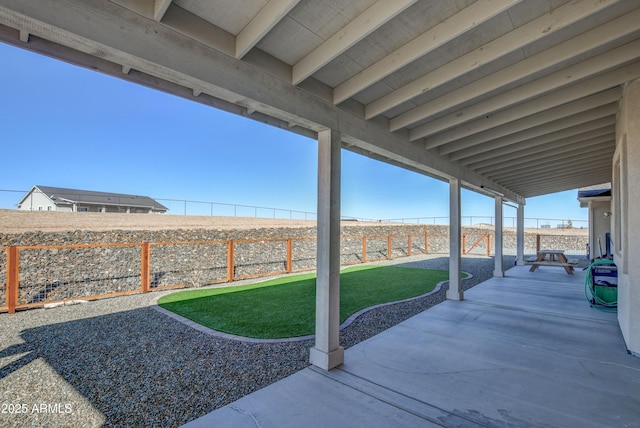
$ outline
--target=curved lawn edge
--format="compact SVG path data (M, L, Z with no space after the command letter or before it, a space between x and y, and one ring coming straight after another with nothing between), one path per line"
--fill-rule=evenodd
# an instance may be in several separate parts
M221 338L249 343L261 343L265 344L295 342L314 339L316 334L286 338L274 338L270 339L260 338L254 338L242 336L221 332L202 325L187 318L163 308L158 305L158 301L162 296L157 296L152 299L151 304L151 308L177 321L208 335ZM449 280L438 282L433 290L420 295L401 300L374 305L360 310L350 316L340 325L339 329L342 330L351 325L357 318L366 313L375 309L396 304L408 302L419 299L438 293ZM461 272L467 275L463 280L470 279L474 276L467 272Z

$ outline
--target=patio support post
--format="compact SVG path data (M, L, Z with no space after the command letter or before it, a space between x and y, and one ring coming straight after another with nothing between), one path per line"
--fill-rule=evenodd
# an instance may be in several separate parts
M525 264L524 257L524 204L518 204L517 211L516 237L516 245L517 247L516 252L517 256L516 260L516 264L520 266Z
M310 349L310 363L324 370L329 370L338 366L344 362L344 349L339 346L340 272L340 215L341 137L340 133L332 130L325 130L318 133L318 192L317 225L317 258L315 347Z
M463 300L464 294L461 288L461 203L460 180L456 178L449 179L450 191L450 222L449 220L450 236L449 265L449 287L446 293L446 298L450 300Z
M493 277L504 277L503 258L503 200L502 196L495 196L495 247L494 268Z

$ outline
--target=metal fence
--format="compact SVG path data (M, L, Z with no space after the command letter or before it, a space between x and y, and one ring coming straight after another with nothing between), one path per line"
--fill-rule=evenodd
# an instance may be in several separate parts
M589 225L588 220L579 220L567 218L562 219L544 218L533 218L527 217L523 219L525 228L546 229L587 229ZM416 217L400 218L379 220L380 222L387 223L420 224L429 225L449 225L449 216L435 216L433 217ZM475 216L461 216L461 226L476 226L482 224L495 225L495 217L491 216ZM515 228L517 224L517 217L504 216L503 221L504 227L510 227Z
M224 216L304 220L316 220L318 215L314 212L261 206L180 199L153 198L168 208L171 214L199 216ZM527 218L523 219L527 228L546 229L569 229L574 228L583 229L588 228L588 220L564 218L565 219ZM343 215L341 219L367 221L385 223L393 223L435 225L449 225L449 216L441 216L410 217L390 219L376 219ZM28 191L16 190L0 190L0 208L14 208L21 195L25 195ZM496 219L492 216L472 216L462 216L462 226L472 226L480 224L494 224ZM505 227L516 227L516 217L503 217L503 223ZM113 208L114 212L118 212L118 202L115 198ZM41 207L35 206L32 210L37 210ZM48 207L42 207L45 211Z

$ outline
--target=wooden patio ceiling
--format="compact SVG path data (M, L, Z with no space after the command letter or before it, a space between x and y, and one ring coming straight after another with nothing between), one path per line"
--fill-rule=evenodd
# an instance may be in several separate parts
M618 105L625 82L640 77L640 1L636 0L349 0L0 0L0 40L5 42L310 136L327 127L341 132L345 148L442 179L457 177L470 189L491 188L514 200L610 181Z

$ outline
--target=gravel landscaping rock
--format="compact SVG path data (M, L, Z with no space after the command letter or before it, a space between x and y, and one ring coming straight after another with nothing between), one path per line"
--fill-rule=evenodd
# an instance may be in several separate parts
M199 417L308 366L308 350L313 344L312 340L269 344L234 341L202 333L152 309L149 304L162 292L105 299L84 304L0 315L0 427L43 426L87 427L92 426L178 426ZM341 332L341 343L346 349L442 301L444 297L444 287L440 292L407 302L385 306L365 313ZM462 282L465 289L492 277L493 258L472 256L463 258L462 269L474 276ZM441 256L417 256L381 263L448 270L448 258ZM513 264L513 257L505 257L505 269Z

